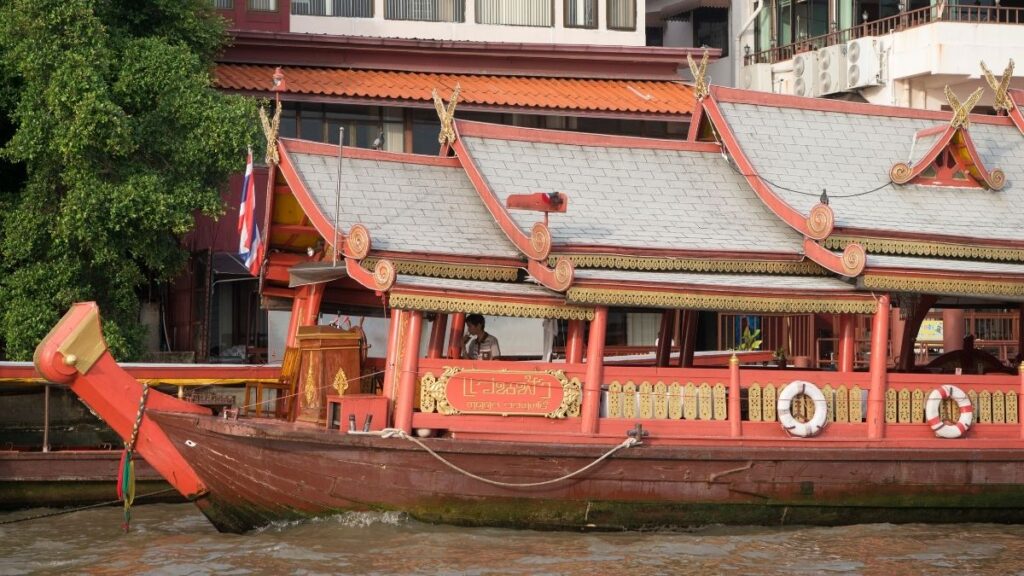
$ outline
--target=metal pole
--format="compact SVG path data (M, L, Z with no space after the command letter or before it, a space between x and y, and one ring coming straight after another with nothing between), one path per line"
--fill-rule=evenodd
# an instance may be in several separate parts
M50 389L50 385L46 384L44 387L44 411L43 434L43 439L42 452L49 452L49 409Z
M340 219L340 200L342 184L343 145L344 141L344 127L339 127L339 145L338 164L335 213L334 226L334 237L332 255L332 266L337 266L337 255L339 250L338 241L338 230Z

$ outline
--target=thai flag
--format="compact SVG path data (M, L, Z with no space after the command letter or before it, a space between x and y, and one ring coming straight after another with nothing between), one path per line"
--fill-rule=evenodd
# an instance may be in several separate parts
M252 152L249 148L239 209L238 229L239 233L239 256L252 275L258 276L263 257L263 246L258 226L255 222L255 184L254 180Z

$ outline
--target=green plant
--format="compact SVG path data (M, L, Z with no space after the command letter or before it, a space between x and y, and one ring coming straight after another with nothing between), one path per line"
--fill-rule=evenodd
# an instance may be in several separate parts
M760 337L761 332L759 328L752 331L749 326L744 328L738 348L738 350L745 351L759 350L762 344L762 340Z

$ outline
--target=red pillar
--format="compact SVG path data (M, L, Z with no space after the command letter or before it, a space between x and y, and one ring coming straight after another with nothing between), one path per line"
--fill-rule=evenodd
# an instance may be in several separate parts
M1020 388L1018 396L1018 425L1021 427L1020 432L1021 438L1024 438L1024 361L1022 361L1018 368L1021 380L1020 384Z
M741 407L741 394L739 360L737 356L733 353L729 362L730 376L728 406L728 417L730 424L730 433L732 437L738 437L742 435Z
M308 326L316 324L319 316L319 309L323 294L324 284L314 284L300 287L296 289L286 342L289 347L298 347L297 334L298 326Z
M870 365L870 372L871 382L868 397L867 415L868 431L868 437L874 439L881 438L884 433L884 419L885 397L887 382L887 345L889 334L890 300L889 295L881 295L878 300L878 305L872 324L872 331Z
M587 355L587 367L584 385L581 410L582 432L586 434L593 434L597 432L601 397L601 387L603 376L604 347L607 323L608 308L603 306L598 306L595 310L595 316L591 322Z
M444 351L445 338L447 326L447 314L437 313L432 324L430 338L428 345L427 358L441 358Z
M448 341L447 358L453 359L457 359L461 358L463 350L463 335L465 323L465 313L455 313L451 315L451 323L449 333Z
M389 408L393 408L397 393L398 366L396 364L398 356L399 327L403 311L396 309L391 309L391 316L389 326L385 363L385 370L383 382L383 395L389 399Z
M945 353L963 349L963 342L965 334L964 321L964 312L960 309L943 309L942 315L943 323L943 352ZM966 373L968 367L964 366L964 372Z
M417 385L418 359L420 344L420 335L422 324L422 311L408 311L409 319L405 347L405 352L402 364L397 396L395 404L395 427L400 429L407 433L411 433L412 425L413 407Z
M839 321L838 366L838 372L853 372L855 367L856 347L856 315L852 314L841 314Z
M698 313L698 310L685 310L682 315L681 322L681 328L682 336L680 346L680 367L692 367L696 342Z
M578 364L583 362L584 340L583 334L584 324L583 320L570 320L568 323L568 329L566 349L566 362L570 364Z

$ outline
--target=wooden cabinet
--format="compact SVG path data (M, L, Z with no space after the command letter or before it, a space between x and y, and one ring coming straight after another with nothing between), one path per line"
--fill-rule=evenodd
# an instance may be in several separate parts
M299 326L297 337L299 345L300 363L297 378L298 409L296 417L297 421L324 424L326 420L327 395L360 394L362 352L364 348L364 335L361 329L344 330L328 326Z

